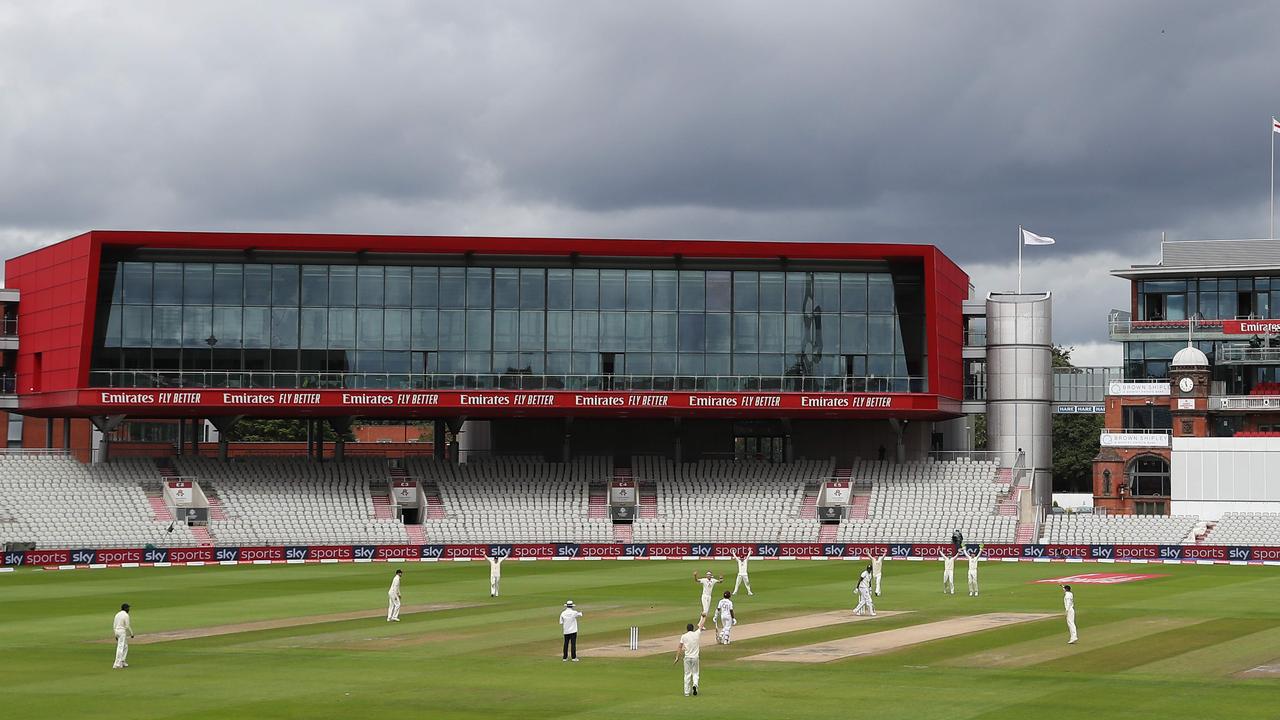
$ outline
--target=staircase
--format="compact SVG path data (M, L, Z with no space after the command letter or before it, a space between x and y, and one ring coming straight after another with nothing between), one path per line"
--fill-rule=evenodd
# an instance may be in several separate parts
M214 539L206 526L192 525L190 529L191 534L196 540L199 547L211 547L215 545Z
M810 483L805 486L801 509L799 515L802 518L812 518L817 518L816 505L818 499L819 487L816 483Z
M174 521L174 517L166 505L159 491L151 490L145 490L147 499L153 515L153 521L167 523Z
M1011 468L1006 468L1002 467L997 470L995 482L1005 485L1011 485L1013 482L1013 472Z
M1016 530L1015 537L1015 543L1020 544L1030 544L1038 542L1040 539L1035 537L1035 528L1034 523L1019 523Z
M633 543L633 532L631 524L613 524L613 539L615 543Z
M1217 521L1206 521L1196 526L1192 531L1194 538L1194 543L1198 545L1206 543L1209 536L1217 525Z
M426 544L426 537L425 530L422 525L416 524L406 524L405 529L409 544L416 545Z
M639 511L638 517L641 519L654 519L658 517L657 508L657 495L656 484L649 482L645 483L643 482L638 485Z
M434 482L422 481L422 487L426 501L426 508L425 519L429 520L442 519L446 517L446 513L440 493L438 485Z
M861 493L856 492L852 497L848 514L848 520L868 519L869 515L870 496L869 492Z
M838 536L839 523L825 523L820 525L820 529L818 539L819 543L834 543Z
M386 485L379 486L375 485L371 485L370 490L373 508L373 519L382 520L395 520L395 515L388 489Z
M589 495L588 518L595 519L604 519L608 518L607 486L600 483L592 483L589 487Z
M210 521L224 521L228 519L215 487L203 482L201 487L209 504Z

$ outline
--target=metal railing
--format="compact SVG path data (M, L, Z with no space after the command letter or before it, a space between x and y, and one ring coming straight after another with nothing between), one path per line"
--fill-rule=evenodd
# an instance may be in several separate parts
M1252 347L1245 345L1236 345L1234 346L1219 346L1215 352L1215 361L1220 364L1231 363L1241 363L1280 364L1280 347Z
M16 376L7 374L5 375L0 375L0 394L12 394L16 393Z
M71 450L66 448L44 448L0 447L0 456L7 455L19 456L40 457L52 456L53 457L65 457L71 455Z
M5 337L17 336L17 331L18 327L16 318L0 318L0 336L7 336Z
M1273 411L1280 410L1280 396L1267 396L1263 395L1253 396L1240 395L1242 396L1231 396L1209 397L1208 410L1269 410Z
M987 341L987 333L984 329L983 331L966 331L964 339L964 346L969 347L986 347Z
M583 391L715 391L738 392L927 392L927 379L919 376L893 377L815 376L647 375L495 373L326 373L227 371L158 371L96 370L90 372L90 386L102 388L274 389L357 390L383 389L396 390L558 390Z

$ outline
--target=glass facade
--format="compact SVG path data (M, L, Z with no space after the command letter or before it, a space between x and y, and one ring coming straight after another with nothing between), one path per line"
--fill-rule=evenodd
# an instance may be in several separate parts
M1138 281L1136 317L1139 321L1184 320L1199 315L1200 319L1270 318L1277 317L1273 309L1280 301L1280 278L1258 277L1215 277L1211 278L1169 279ZM1276 303L1272 302L1274 292Z
M105 262L93 358L94 386L369 387L510 387L524 389L648 389L890 391L927 391L923 284L918 271L809 272L725 270L156 262Z

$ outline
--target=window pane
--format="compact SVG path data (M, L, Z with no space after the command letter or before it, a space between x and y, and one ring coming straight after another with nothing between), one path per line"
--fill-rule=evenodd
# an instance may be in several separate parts
M333 349L355 349L355 338L356 317L355 310L346 308L329 309L329 347ZM332 293L332 274L331 276L331 295ZM354 272L351 277L354 279Z
M487 308L492 307L492 268L466 268L467 286L467 308Z
M379 266L360 266L357 271L357 306L364 308L377 308L383 306L384 290L383 268Z
M520 308L528 310L542 310L546 304L545 271L541 269L524 268L520 270Z
M272 304L276 306L297 306L299 298L299 267L295 265L272 265Z
M658 352L674 352L677 347L677 315L673 313L654 313L652 317L652 325L653 351Z
M780 353L784 351L784 328L783 315L772 313L760 314L760 328L759 335L761 352L774 353Z
M679 318L679 328L678 349L682 352L704 352L706 347L705 326L705 316L701 314L687 313L680 313Z
M355 305L356 295L356 268L352 266L330 266L329 271L329 305L339 307L351 307Z
M760 311L782 312L784 308L784 274L780 272L761 272L760 277Z
M434 308L438 306L438 269L433 267L414 267L412 271L413 293L413 306L420 308Z
M466 295L465 269L453 267L440 268L439 293L439 302L441 308L460 308L464 307Z
M573 301L575 310L593 310L598 308L599 302L598 292L599 288L598 279L598 271L591 269L577 269L573 271L574 285L574 296Z
M152 343L152 309L150 305L144 306L130 306L123 308L122 323L123 338L122 342L124 347L149 347Z
M545 344L544 315L542 311L525 310L520 313L520 349L525 350L542 350Z
M385 310L383 314L384 327L383 332L383 348L389 350L407 350L410 346L410 310L391 308Z
M789 354L796 354L807 350L804 346L804 319L802 315L794 314L788 314L784 316L785 320L785 340L784 351Z
M218 350L234 350L242 347L242 341L243 309L239 307L214 307L212 321L212 336L216 341L214 347Z
M172 304L176 305L182 303L182 265L178 263L154 263L154 304Z
M733 318L733 328L734 334L733 353L754 353L759 351L758 317L753 314L735 314Z
M460 350L465 349L466 333L465 327L466 323L465 312L458 310L439 311L439 345L441 350Z
M754 312L759 308L758 272L738 271L733 274L733 309L738 312Z
M513 351L518 349L518 338L519 312L512 310L495 310L493 314L493 350L498 351ZM513 293L512 301L516 300Z
M835 273L814 273L815 297L815 310L825 312L838 312L840 308L839 287L840 276Z
M245 307L243 313L243 335L245 348L269 348L270 336L270 309L265 307Z
M296 349L298 345L298 310L294 308L272 308L272 347L280 349Z
M516 309L519 305L519 270L514 268L495 268L494 273L493 298L493 307L503 309Z
M152 304L153 299L152 288L152 265L148 263L127 262L129 263L121 263L123 279L123 299L126 304Z
M206 340L212 336L211 307L186 306L183 312L183 346L189 348L208 347Z
M868 351L874 353L885 353L892 352L894 345L894 320L892 316L870 316L868 328Z
M367 308L362 308L357 311L357 348L363 350L380 350L383 346L383 311L379 309Z
M437 348L437 314L434 310L414 309L412 313L413 328L412 333L412 349L432 350Z
M610 310L622 310L626 308L625 292L626 288L626 274L624 270L600 270L601 309Z
M706 346L707 352L729 352L731 345L730 315L726 313L710 313L706 315L705 326Z
M411 278L411 268L402 266L389 266L384 268L384 306L404 308L411 306L412 283Z
M626 314L621 312L601 312L600 317L600 350L605 351L620 352L626 349ZM621 280L617 285L622 286Z
M652 306L654 310L676 310L678 305L677 271L654 270L653 275L653 297Z
M325 349L327 345L327 321L328 311L323 308L302 308L300 315L300 347L304 349ZM304 291L306 272L304 268Z
M652 272L647 270L627 270L626 274L627 290L626 304L628 310L649 310L652 305L651 291L652 279Z
M705 273L706 279L706 311L725 312L731 309L731 273L724 271L709 271Z
M865 312L867 308L867 279L865 273L843 273L841 277L841 310L845 312Z
M552 311L547 313L547 325L546 329L547 341L547 349L555 351L566 351L572 349L572 313L568 311Z
M210 305L212 301L212 278L213 266L209 264L197 263L189 263L184 265L184 304L191 305Z
M626 348L627 352L640 351L648 352L651 348L651 317L649 313L643 312L627 312L626 317Z
M301 271L301 305L315 307L326 307L328 303L328 267L323 265L303 265Z
M800 313L812 308L809 302L813 298L812 273L788 272L786 276L786 313Z
M680 310L702 311L705 307L705 277L702 271L679 271L680 290Z
M726 376L731 374L731 368L730 355L726 354L708 354L705 358L705 365L704 374L712 376Z
M244 265L243 270L244 304L265 306L270 304L271 284L271 267L267 265Z
M576 352L588 351L593 352L598 350L599 344L599 338L598 313L593 311L574 311L573 316L573 344L572 349Z
M894 297L892 279L888 274L878 273L870 275L868 279L869 291L869 312L892 312L894 308Z
M467 351L482 350L491 350L491 328L492 316L490 311L479 311L474 310L466 312L466 347Z
M572 308L572 271L568 269L548 269L546 293L547 297L547 308L554 310L567 310Z
M846 353L863 354L867 352L867 317L863 315L842 315L841 320L840 351Z

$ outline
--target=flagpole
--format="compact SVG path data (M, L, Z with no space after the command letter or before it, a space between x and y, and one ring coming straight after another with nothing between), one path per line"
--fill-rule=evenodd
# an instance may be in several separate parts
M1022 294L1022 256L1023 234L1023 228L1019 224L1018 235L1018 294Z
M1269 234L1269 239L1275 240L1274 225L1274 209L1275 203L1274 180L1275 154L1276 119L1273 115L1273 123L1270 134L1271 138L1270 179L1270 211Z

